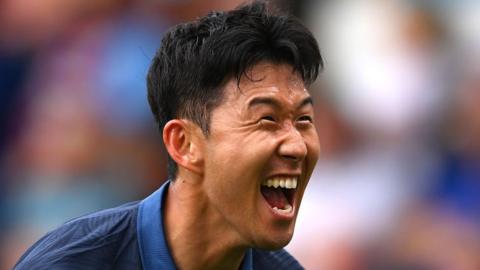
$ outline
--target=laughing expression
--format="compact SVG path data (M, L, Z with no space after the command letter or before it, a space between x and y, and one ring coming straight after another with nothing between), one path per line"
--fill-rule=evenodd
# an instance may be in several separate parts
M223 102L212 111L210 121L210 133L205 139L204 190L212 205L229 225L243 245L267 249L278 249L288 244L292 237L296 218L302 197L320 152L318 136L314 125L312 101L300 76L292 71L291 65L260 63L247 71L248 78L244 76L238 85L234 78L225 85Z

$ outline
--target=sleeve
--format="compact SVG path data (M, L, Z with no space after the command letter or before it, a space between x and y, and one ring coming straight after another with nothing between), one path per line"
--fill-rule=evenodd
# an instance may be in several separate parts
M130 265L132 267L125 269L138 269L138 251L136 248L136 240L135 229L131 226L135 223L130 212L116 212L106 214L97 214L78 219L68 222L44 236L28 249L13 268L15 270L30 270L85 269L100 270L111 269L121 261L126 266Z

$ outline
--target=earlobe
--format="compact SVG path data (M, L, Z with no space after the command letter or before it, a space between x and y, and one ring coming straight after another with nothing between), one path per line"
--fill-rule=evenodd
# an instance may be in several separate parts
M198 141L196 137L196 125L187 120L175 119L167 122L163 130L163 140L170 157L176 162L179 167L183 167L193 172L201 174L203 169L203 153L198 145Z

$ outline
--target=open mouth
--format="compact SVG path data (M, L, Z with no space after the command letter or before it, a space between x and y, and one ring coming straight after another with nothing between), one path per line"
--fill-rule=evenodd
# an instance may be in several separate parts
M290 214L293 210L293 205L294 197L297 185L298 177L274 177L263 181L261 185L261 192L264 198L270 206L274 211L283 214Z

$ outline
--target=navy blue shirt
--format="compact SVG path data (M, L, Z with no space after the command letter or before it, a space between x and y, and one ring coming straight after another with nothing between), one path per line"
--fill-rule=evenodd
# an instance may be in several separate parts
M176 268L165 238L162 217L162 206L168 190L169 180L162 187L140 202L133 202L114 208L101 211L72 220L46 235L27 250L14 267L15 270L55 269L108 269L131 270L136 269L155 270L159 269L172 270ZM303 269L297 261L284 250L272 251L264 251L256 249L248 249L241 266L241 270L256 269Z

